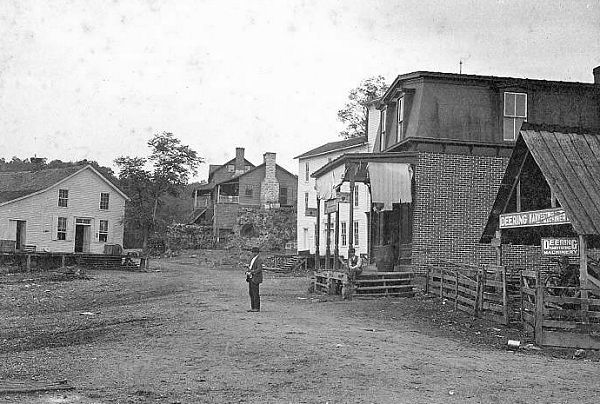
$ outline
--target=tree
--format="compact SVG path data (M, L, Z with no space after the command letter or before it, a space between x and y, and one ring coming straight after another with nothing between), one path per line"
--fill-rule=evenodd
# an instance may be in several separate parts
M178 196L181 190L187 183L191 175L197 174L197 170L203 159L193 150L189 146L185 145L171 133L165 132L159 134L155 134L148 142L151 152L149 157L118 157L115 162L119 169L119 178L121 186L131 199L130 203L126 207L125 215L126 229L138 229L142 234L142 248L147 248L149 235L159 227L159 209L162 202L162 198L168 195Z
M369 102L382 96L387 89L384 77L380 75L365 79L355 88L350 91L348 96L348 100L343 109L338 111L338 119L345 124L346 128L340 132L340 136L347 139L366 135L367 127L367 119L366 108Z

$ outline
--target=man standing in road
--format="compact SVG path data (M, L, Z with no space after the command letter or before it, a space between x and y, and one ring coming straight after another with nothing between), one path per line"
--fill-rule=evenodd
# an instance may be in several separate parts
M251 303L251 308L248 312L260 312L260 294L259 290L260 284L263 279L262 270L263 264L262 260L259 255L260 252L257 246L251 249L253 256L250 262L248 270L246 273L246 280L249 286L249 292Z

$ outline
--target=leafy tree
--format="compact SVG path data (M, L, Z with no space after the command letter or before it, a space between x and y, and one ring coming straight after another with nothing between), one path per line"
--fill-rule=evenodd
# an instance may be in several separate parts
M204 160L193 150L184 144L171 133L164 132L154 135L148 142L151 152L149 157L118 157L115 162L119 169L119 178L121 187L131 199L130 203L126 206L125 219L125 228L129 230L136 229L141 231L143 249L147 248L149 235L165 224L160 222L159 210L163 202L163 198L169 195L177 197L191 176L196 174L199 166Z
M369 102L382 96L387 89L384 77L380 75L365 79L355 88L350 91L348 96L348 100L345 105L337 114L339 120L345 124L345 129L340 132L340 136L347 139L366 135L367 127L367 121L366 108Z

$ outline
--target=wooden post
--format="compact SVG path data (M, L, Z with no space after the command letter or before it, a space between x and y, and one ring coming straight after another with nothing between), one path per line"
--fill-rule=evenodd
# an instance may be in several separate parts
M474 301L474 305L473 309L474 311L474 315L477 316L478 310L478 308L480 304L480 300L482 300L481 291L481 270L478 270L476 276L476 293Z
M327 233L326 238L326 245L325 264L325 268L327 269L331 269L330 263L331 257L331 231L330 233L331 227L331 213L327 213L327 220L326 229Z
M335 214L335 227L334 231L335 233L334 238L335 236L334 257L334 264L333 266L335 270L339 270L339 229L340 224L339 215L339 201L338 204L338 209Z
M63 253L63 255L61 255L61 268L65 268L66 261L66 257Z
M458 271L455 271L455 303L454 305L455 311L458 307L458 297L459 289L458 291L459 285L459 276Z
M535 305L535 315L534 322L535 320L534 335L535 341L537 345L542 346L544 341L543 340L543 327L544 305L544 288L542 284L541 279L540 271L536 271L536 282Z
M524 279L523 278L523 274L522 269L519 273L520 277L519 276L520 282L520 318L522 325L523 329L526 329L525 325L523 324L524 320L524 314L523 316L524 310L524 305L523 301L524 297L523 289L525 285Z
M440 298L443 298L443 292L444 274L444 269L441 269L440 272Z
M503 300L503 311L504 325L508 325L509 321L508 308L507 284L506 275L506 267L503 266L501 270L502 280L503 290L502 288Z
M320 214L321 210L320 203L320 199L317 195L316 202L317 200L317 211L315 231L315 268L316 270L320 270Z
M348 232L349 230L348 238L349 242L348 243L348 250L353 249L354 239L354 189L355 185L356 163L350 163L350 167L348 171L350 182L349 208L349 215Z
M501 266L502 264L502 245L501 241L502 231L500 230L496 230L495 237L498 241L498 245L496 248L496 265Z
M430 276L430 268L431 267L427 266L427 270L425 284L425 293L429 293L430 292L429 288Z
M580 274L579 279L581 296L582 302L580 308L582 316L582 320L584 324L588 324L588 313L589 307L587 303L588 293L588 272L587 268L588 264L587 255L587 241L584 235L579 235L580 249Z

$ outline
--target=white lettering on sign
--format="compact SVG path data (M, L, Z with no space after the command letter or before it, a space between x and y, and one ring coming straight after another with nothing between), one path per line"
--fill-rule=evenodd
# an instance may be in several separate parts
M570 222L563 208L556 208L554 209L550 209L535 211L512 213L501 214L499 218L499 228L502 229L523 227L542 226L565 224L569 224Z
M575 256L579 256L579 240L576 238L541 238L542 255L554 255Z

